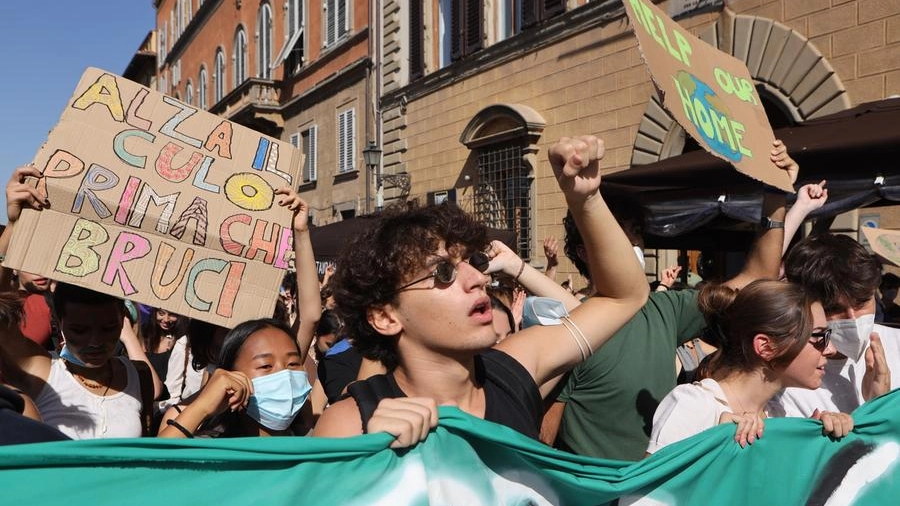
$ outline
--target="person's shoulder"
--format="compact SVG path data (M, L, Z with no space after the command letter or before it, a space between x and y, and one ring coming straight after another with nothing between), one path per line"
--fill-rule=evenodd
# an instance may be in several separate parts
M312 435L318 437L346 437L363 434L363 431L359 409L355 400L350 396L327 407L319 418L313 431Z

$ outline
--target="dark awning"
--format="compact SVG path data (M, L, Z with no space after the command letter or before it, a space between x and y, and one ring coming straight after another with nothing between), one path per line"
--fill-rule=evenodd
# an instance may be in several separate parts
M645 238L648 247L702 249L689 244L708 242L711 235L748 231L760 219L762 184L740 173L718 158L700 149L651 164L633 167L627 170L605 176L601 190L608 200L637 203L643 212ZM787 144L790 153L802 166L797 188L807 183L828 179L829 202L810 218L834 216L856 208L895 204L900 198L900 97L864 104L842 112L777 130L775 134ZM736 244L736 250L744 245Z

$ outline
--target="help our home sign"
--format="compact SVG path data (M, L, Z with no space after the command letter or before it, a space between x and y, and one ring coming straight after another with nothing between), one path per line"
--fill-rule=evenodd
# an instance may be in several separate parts
M285 143L203 111L108 72L90 67L84 74L59 121L36 156L34 164L45 176L36 184L46 189L52 207L39 212L26 209L17 223L5 265L229 327L245 320L271 316L292 245L291 212L277 205L276 188L294 186L303 155Z
M709 152L729 162L739 171L769 185L791 192L793 188L786 172L774 166L769 159L774 135L756 89L744 63L692 35L667 16L649 0L625 0L624 4L638 40L642 56L660 93L663 104L681 126Z

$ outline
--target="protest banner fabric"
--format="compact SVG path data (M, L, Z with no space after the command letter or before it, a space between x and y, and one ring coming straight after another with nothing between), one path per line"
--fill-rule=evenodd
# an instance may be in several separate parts
M786 172L774 166L769 159L774 135L751 76L743 62L711 46L685 30L649 0L624 0L624 4L638 41L642 57L660 94L660 100L667 110L692 137L709 152L731 163L738 171L774 187L793 193L793 188Z
M292 247L291 213L277 204L276 188L295 186L303 155L287 143L266 136L101 69L88 68L58 122L35 157L34 164L44 175L36 184L47 192L51 207L40 212L25 210L16 225L5 266L79 285L227 327L248 319L271 316Z
M455 408L440 407L441 422L423 443L403 452L387 448L393 438L385 433L338 439L306 437L168 440L150 439L89 440L0 447L0 489L8 504L87 506L126 503L131 506L219 504L315 505L605 505L622 496L622 504L659 505L875 505L892 504L900 492L900 476L896 464L900 451L900 393L895 391L866 404L854 413L855 431L838 442L823 435L820 421L794 418L767 419L764 437L744 449L733 442L734 424L721 425L671 446L638 463L587 458L557 451L505 427L469 416Z

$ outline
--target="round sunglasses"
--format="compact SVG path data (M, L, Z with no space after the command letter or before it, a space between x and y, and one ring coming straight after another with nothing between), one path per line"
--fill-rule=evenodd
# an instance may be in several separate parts
M415 280L401 286L394 291L395 294L413 285L430 278L434 278L436 284L448 286L454 282L456 278L458 270L458 263L454 263L450 260L442 257L439 262L434 266L434 270L426 276ZM480 252L475 252L468 259L462 260L482 273L486 273L490 260L486 253Z

